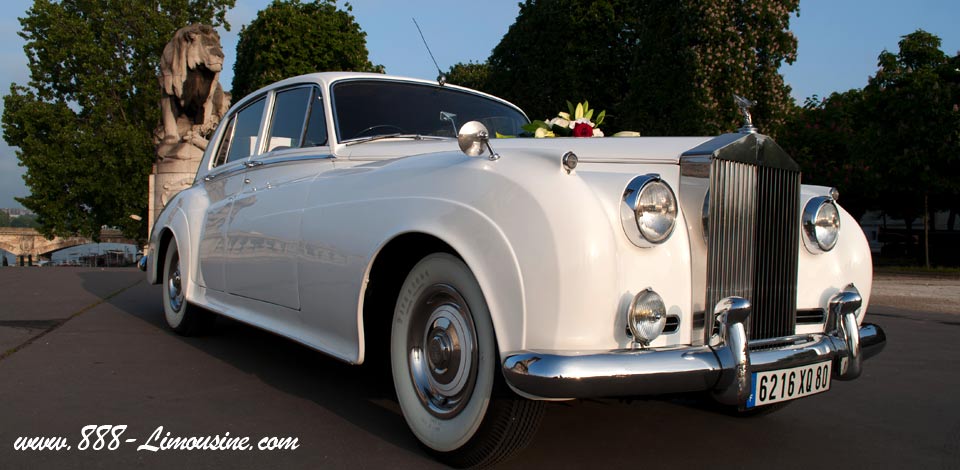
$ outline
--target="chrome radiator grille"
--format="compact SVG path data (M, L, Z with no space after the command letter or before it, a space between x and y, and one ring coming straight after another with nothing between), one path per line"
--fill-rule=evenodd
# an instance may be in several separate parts
M751 339L773 338L794 334L796 325L798 258L800 227L799 200L800 172L764 167L759 167L757 225L756 233L757 251L755 262L754 296L753 301L755 315L751 321Z
M800 172L717 159L711 163L707 261L706 305L711 306L728 296L739 296L750 300L753 307L749 332L750 339L774 338L793 334L796 326L796 292L799 237L799 196Z

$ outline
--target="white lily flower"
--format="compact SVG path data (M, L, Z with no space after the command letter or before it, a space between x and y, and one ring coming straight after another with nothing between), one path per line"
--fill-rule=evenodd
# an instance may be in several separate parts
M554 133L546 129L541 127L542 128L537 128L534 134L535 137L537 138L554 137Z
M604 133L598 128L593 128L593 137L603 137L604 135Z
M561 112L557 115L561 118L568 120L572 119L571 118L568 112Z

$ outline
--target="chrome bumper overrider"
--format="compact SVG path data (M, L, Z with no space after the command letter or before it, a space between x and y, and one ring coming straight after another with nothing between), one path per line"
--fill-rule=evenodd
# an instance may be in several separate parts
M711 346L617 350L592 354L568 355L528 351L522 351L506 355L502 367L505 378L514 389L532 396L544 398L573 398L652 395L704 391L712 391L718 401L726 404L744 406L752 388L751 379L753 372L789 368L832 360L835 379L850 380L860 375L862 361L879 353L886 343L885 334L879 326L871 324L857 326L855 312L860 308L861 298L855 290L842 292L831 298L826 333L802 335L750 343L745 342L744 326L749 316L749 301L734 297L719 302L715 313L721 326L720 334Z

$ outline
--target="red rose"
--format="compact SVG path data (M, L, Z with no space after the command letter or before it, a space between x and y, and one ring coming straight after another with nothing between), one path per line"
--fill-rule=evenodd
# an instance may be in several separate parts
M593 128L589 124L585 123L577 123L573 130L573 137L593 137Z

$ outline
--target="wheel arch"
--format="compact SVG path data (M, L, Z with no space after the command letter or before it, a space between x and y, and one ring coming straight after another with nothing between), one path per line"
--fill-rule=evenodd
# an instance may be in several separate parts
M153 266L151 278L155 281L152 283L156 284L161 282L165 259L169 243L171 239L175 239L173 232L169 227L163 227L158 237L157 236L158 244L156 252L156 259Z
M506 239L497 231L500 236L486 238L482 248L468 241L478 235L446 231L443 237L433 230L412 230L395 235L380 246L371 260L365 274L366 281L360 296L359 320L360 334L359 354L361 363L369 353L373 357L389 350L390 326L398 294L407 275L418 262L431 253L444 252L458 257L465 263L480 285L492 319L496 343L501 352L521 348L524 336L524 302L522 278L516 258Z
M179 207L173 207L168 215L162 214L154 228L154 233L150 238L156 241L153 250L156 259L148 260L148 280L155 284L162 282L162 276L167 249L171 239L177 243L179 256L181 261L181 268L189 271L188 277L189 281L184 294L188 300L193 299L195 295L195 287L197 283L194 255L194 246L191 241L187 217Z

